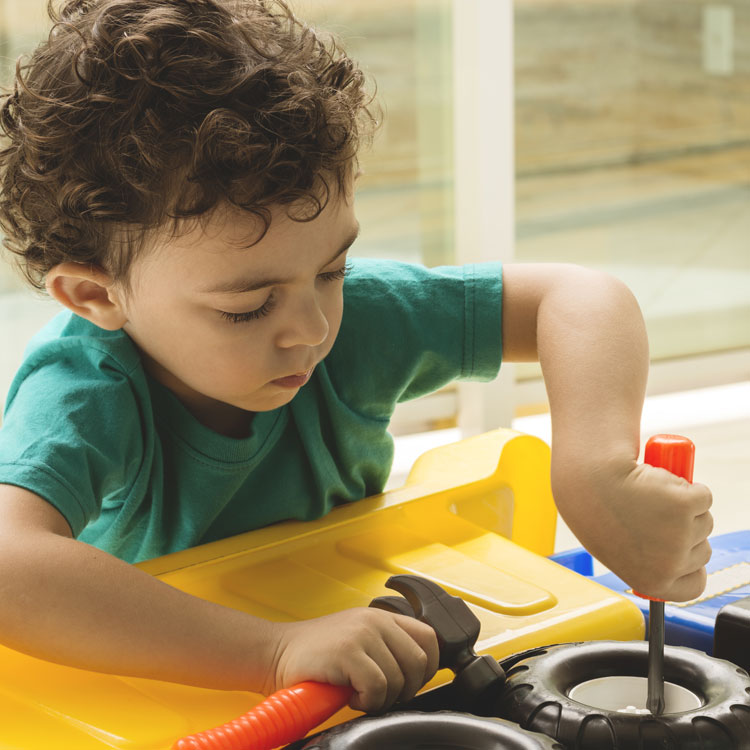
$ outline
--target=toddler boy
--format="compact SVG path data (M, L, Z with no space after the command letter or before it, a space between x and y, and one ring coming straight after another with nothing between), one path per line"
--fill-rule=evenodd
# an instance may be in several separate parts
M282 3L259 0L69 0L59 9L51 36L17 72L15 87L0 108L5 144L0 156L0 217L8 246L31 284L45 289L67 309L34 337L8 395L0 440L0 635L4 644L43 658L85 668L221 688L268 692L307 679L353 686L355 708L374 711L411 696L437 670L437 645L431 628L405 617L362 607L303 622L273 623L184 594L128 564L290 518L312 519L383 489L393 455L387 425L396 403L425 394L457 378L492 379L501 361L541 360L553 418L553 487L562 514L590 551L640 591L673 600L693 597L703 589L711 523L709 490L636 462L648 357L643 321L633 297L619 282L603 274L563 265L496 265L432 269L399 263L345 260L358 232L354 198L357 150L373 126L361 72L339 47L296 20Z

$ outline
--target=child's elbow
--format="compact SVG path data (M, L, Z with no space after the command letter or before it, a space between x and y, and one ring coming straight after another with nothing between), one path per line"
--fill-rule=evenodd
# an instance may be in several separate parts
M606 271L574 264L562 264L559 283L583 299L604 300L631 308L639 308L635 295L626 283L614 275Z

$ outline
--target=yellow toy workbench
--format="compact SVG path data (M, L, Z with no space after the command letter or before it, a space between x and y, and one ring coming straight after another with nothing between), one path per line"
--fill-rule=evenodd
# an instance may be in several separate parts
M417 461L405 487L338 508L320 521L284 523L138 564L142 569L179 589L271 620L284 621L315 617L354 606L366 606L374 597L392 593L383 586L391 574L411 573L430 578L471 605L483 625L475 650L500 658L533 646L576 640L643 638L643 618L638 608L623 597L544 558L553 552L556 514L549 487L549 449L541 440L506 430L498 430L428 452ZM223 723L249 710L262 696L244 692L216 691L142 679L99 674L51 664L0 646L0 750L101 750L106 747L133 750L168 750L177 738ZM443 669L429 684L434 687L451 679L453 674ZM345 708L327 723L337 723L355 715Z

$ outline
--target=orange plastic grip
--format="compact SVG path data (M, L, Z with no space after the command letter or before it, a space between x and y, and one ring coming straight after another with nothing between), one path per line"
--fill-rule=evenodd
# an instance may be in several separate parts
M695 447L692 441L682 436L667 434L658 434L650 438L646 444L644 454L644 462L653 466L663 468L691 482L693 478ZM633 593L644 599L655 601L664 601L634 591Z
M277 691L242 716L221 726L181 738L172 746L172 750L270 750L304 737L308 732L348 703L353 691L350 686L338 686L309 681Z
M685 479L689 482L693 482L693 476L695 449L693 442L687 438L682 436L666 434L660 434L651 437L647 442L645 449L644 462L653 466L663 468Z

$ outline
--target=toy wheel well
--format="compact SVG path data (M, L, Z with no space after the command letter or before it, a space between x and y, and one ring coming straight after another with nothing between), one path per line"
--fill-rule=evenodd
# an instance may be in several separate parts
M747 750L750 746L750 678L746 672L730 662L712 658L697 650L679 647L665 647L665 679L694 693L703 702L699 708L657 716L632 714L586 705L568 697L572 688L589 680L616 675L628 675L643 677L647 676L648 644L641 641L624 642L600 641L553 646L516 661L508 670L506 686L498 706L498 714L510 719L528 730L544 733L556 739L571 750L613 750L632 747L641 750L677 750L681 748L710 748L714 750Z
M414 750L437 746L444 750L548 750L565 750L560 744L547 737L522 730L516 725L500 719L482 718L468 714L446 711L424 713L403 711L384 715L357 719L329 730L303 746L302 750Z

